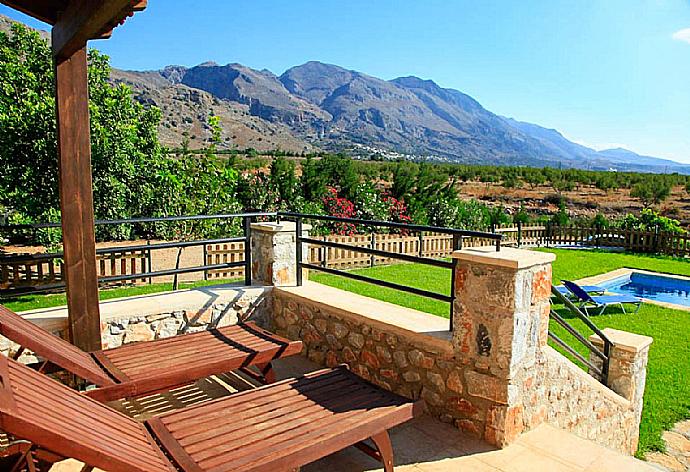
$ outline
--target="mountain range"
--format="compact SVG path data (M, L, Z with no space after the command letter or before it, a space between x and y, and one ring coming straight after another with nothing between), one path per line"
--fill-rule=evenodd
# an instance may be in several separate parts
M427 158L453 162L484 164L577 167L581 168L690 173L690 167L670 160L640 155L622 148L598 151L570 141L557 131L493 114L469 95L414 76L385 80L334 65L312 61L289 69L279 76L267 70L256 70L240 64L219 65L211 61L194 67L170 66L158 71L112 71L113 81L130 84L139 100L159 106L164 112L162 136L173 144L179 144L181 131L185 129L201 142L211 136L204 125L204 113L220 115L224 128L230 126L223 139L227 146L273 149L277 147L295 151L322 150L341 151L365 157L370 156ZM190 101L207 105L195 110L197 119L181 109L190 107ZM261 136L245 137L250 131L260 131L264 140L257 141Z
M220 65L210 61L193 67L170 66L154 71L128 71L112 69L111 81L131 86L137 101L161 108L162 114L159 136L163 144L173 147L188 139L191 147L203 147L211 138L208 116L218 115L222 129L222 147L243 149L251 147L261 150L282 149L295 152L342 151L360 157L379 156L390 158L405 157L463 163L542 166L690 173L690 166L666 159L640 155L625 149L595 150L568 140L558 131L494 114L468 95L413 76L385 80L335 65L312 61L289 69L279 76L267 70L256 70L240 64Z

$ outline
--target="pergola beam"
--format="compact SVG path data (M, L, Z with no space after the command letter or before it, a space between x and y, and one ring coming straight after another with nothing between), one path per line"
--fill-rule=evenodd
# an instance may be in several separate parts
M71 56L75 52L85 46L88 40L104 37L108 37L111 30L137 11L144 9L146 5L146 1L130 0L71 0L66 9L59 17L52 30L52 41L53 53L57 61Z
M52 25L56 23L60 12L65 10L67 6L67 0L1 0L2 3L12 8L39 20Z

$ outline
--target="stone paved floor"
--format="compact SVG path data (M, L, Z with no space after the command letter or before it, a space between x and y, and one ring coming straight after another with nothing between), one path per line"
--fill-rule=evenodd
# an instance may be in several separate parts
M665 432L662 436L666 444L666 453L655 452L647 454L646 458L649 462L663 466L667 469L674 472L690 472L690 419L677 423L671 431Z
M396 472L450 472L463 471L486 472L623 472L658 472L659 469L641 461L620 454L552 427L544 425L524 435L515 443L503 450L499 450L478 439L467 436L455 428L424 415L390 431L395 454ZM158 395L132 403L114 405L139 419L153 414L208 400L250 386L243 380L229 375L202 381L193 386L163 395ZM349 448L301 468L303 472L349 472L382 471L380 464L355 448ZM279 363L276 370L279 378L284 378L315 370L316 366L302 357L296 356L288 361ZM72 460L55 465L51 470L55 472L79 472L81 465Z

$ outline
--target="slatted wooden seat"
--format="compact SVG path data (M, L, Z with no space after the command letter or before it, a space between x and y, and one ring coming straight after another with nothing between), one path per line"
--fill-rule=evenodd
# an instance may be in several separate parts
M421 413L424 403L410 401L380 389L358 378L343 367L328 369L160 416L141 424L15 361L0 356L0 428L56 455L73 458L107 471L151 472L180 469L188 472L215 471L278 471L294 469L371 437L377 449L368 448L383 460L386 472L393 471L392 449L387 430Z
M63 457L71 457L105 470L122 471L155 471L174 470L170 462L156 445L145 426L116 411L69 388L13 360L0 356L0 429Z
M277 358L298 354L303 346L300 341L290 341L260 328L252 322L153 341L128 344L117 348L87 353L80 350L66 341L45 331L38 326L0 305L0 334L54 364L99 387L87 392L89 396L102 401L145 395L171 389L211 375L242 369L252 366L259 368L266 383L274 380L270 362Z

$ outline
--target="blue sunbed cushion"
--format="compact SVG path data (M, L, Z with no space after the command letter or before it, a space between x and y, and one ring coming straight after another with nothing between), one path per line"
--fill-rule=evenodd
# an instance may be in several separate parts
M563 283L572 294L580 300L584 302L589 302L593 301L591 296L581 287L577 284L571 281L563 280Z
M586 285L580 287L585 291L591 293L603 293L607 290L605 288L595 285ZM560 285L555 287L561 294L565 295L569 295L571 293L564 285Z
M608 295L606 296L593 296L592 299L595 303L599 304L604 305L615 303L641 303L642 300L640 298L629 295Z

